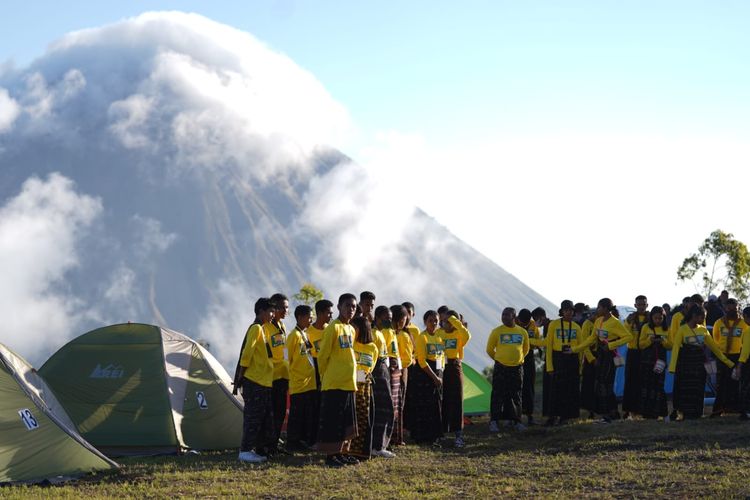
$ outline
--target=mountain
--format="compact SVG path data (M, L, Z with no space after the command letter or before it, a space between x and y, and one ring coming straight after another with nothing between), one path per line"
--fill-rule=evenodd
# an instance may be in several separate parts
M317 284L334 302L339 293L373 290L381 303L415 302L419 313L446 303L464 314L474 337L467 351L468 362L479 367L489 364L483 346L504 305L553 307L548 301L465 243L397 193L401 186L354 162L331 145L349 125L345 111L310 74L248 34L193 14L149 13L107 26L72 33L51 45L48 52L24 69L7 68L0 78L0 257L9 272L0 288L2 323L0 338L37 364L69 339L103 324L128 321L157 323L210 342L211 349L226 366L233 365L256 298L280 291L292 296L305 281Z

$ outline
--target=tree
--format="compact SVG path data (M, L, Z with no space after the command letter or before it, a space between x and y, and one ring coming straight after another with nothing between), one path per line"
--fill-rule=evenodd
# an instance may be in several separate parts
M745 244L735 239L731 233L726 233L720 230L714 230L696 252L687 257L677 271L677 276L680 281L692 280L696 274L701 273L702 292L706 297L719 287L724 288L740 301L746 300L750 294L750 252Z
M324 293L311 283L303 284L298 293L293 296L293 299L302 304L312 306L318 301L324 298Z

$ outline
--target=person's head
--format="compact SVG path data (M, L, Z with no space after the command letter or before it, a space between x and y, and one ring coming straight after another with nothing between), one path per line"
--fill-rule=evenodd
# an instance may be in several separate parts
M743 317L743 321L744 319L745 323L750 324L750 306L746 307L742 310Z
M524 308L519 310L517 316L516 321L519 325L523 327L527 327L530 323L531 319L531 313L528 309Z
M453 325L448 321L447 320L447 318L449 318L452 316L458 319L461 316L454 310L448 310L446 313L446 320L442 322L443 328L447 333L452 333L455 329Z
M502 324L508 327L515 326L516 312L515 308L511 307L506 307L502 310L501 317Z
M396 331L401 330L408 324L408 313L405 307L400 304L396 304L391 306L392 321L393 327Z
M574 303L574 317L579 319L583 318L586 312L586 307L584 303Z
M729 293L727 290L723 290L720 294L719 296L719 300L723 305L729 298Z
M368 318L373 319L373 311L375 307L375 303L376 297L374 293L370 291L364 291L360 293L359 307L360 306L362 310L362 315Z
M560 307L559 312L559 316L565 321L572 321L574 313L574 303L570 300L563 300Z
M325 299L321 299L315 303L316 323L321 326L330 322L332 318L333 314L333 303L329 300Z
M612 310L614 307L612 300L609 298L603 298L598 301L597 306L597 315L602 317L607 318L612 314Z
M354 327L356 334L355 340L362 344L367 344L373 342L373 337L370 322L367 318L363 316L359 316L351 320L351 325Z
M692 303L685 314L685 322L693 326L703 322L705 318L705 312L702 306Z
M531 311L531 315L537 324L541 324L547 318L546 311L541 307L536 307Z
M686 312L692 302L692 298L689 296L687 296L682 299L682 304L683 312Z
M289 308L289 300L283 293L277 293L272 295L270 299L274 304L276 310L275 313L274 318L277 322L283 319L287 316Z
M356 298L353 294L349 293L343 293L339 298L337 307L339 312L339 320L345 323L349 323L353 318L356 312L357 302Z
M728 298L724 306L725 314L730 318L736 318L738 315L738 304L737 300L733 298Z
M355 309L354 318L361 316L363 316L363 312L361 307L358 303Z
M651 310L649 314L648 325L653 329L660 326L664 329L667 329L666 318L663 308L658 306L654 306Z
M376 307L374 314L375 323L378 328L387 328L391 326L392 322L392 315L390 310L386 305L381 305Z
M450 309L447 305L441 305L437 310L439 316L439 320L441 324L444 323L448 316L448 311L449 313Z
M294 314L297 325L303 330L309 327L312 322L312 308L307 305L298 305L295 309Z
M692 303L698 305L702 307L704 303L704 299L702 295L696 293L690 297Z
M275 306L272 301L268 298L259 298L256 302L254 306L254 311L256 316L256 320L262 323L266 323L270 322L274 315L275 311Z
M647 299L645 295L638 295L635 299L634 305L638 314L645 314L648 308L648 303Z
M666 315L670 314L671 310L671 308L670 304L666 303L665 303L661 306L663 310L663 311L665 314Z
M415 315L415 308L414 304L408 301L402 302L402 306L406 308L408 314L410 319L414 317Z
M439 316L437 312L433 310L429 310L423 314L423 319L426 330L431 334L435 332L438 326L439 320Z

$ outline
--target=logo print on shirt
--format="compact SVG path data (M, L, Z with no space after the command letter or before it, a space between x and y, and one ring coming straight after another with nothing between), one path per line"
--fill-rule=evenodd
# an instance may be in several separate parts
M356 353L358 354L358 358L357 362L358 364L363 366L370 367L374 366L373 359L372 355L365 353Z
M285 344L283 335L282 333L278 333L273 335L272 334L271 341L272 347L277 347L282 346Z
M561 340L564 334L564 338L570 340L577 339L577 330L574 329L569 331L567 330L556 329L556 338Z
M342 334L338 337L339 343L340 348L344 349L351 348L352 346L352 338L350 334L346 333Z
M522 344L523 340L523 336L519 334L501 334L500 339L500 344Z
M597 331L598 335L598 338L602 340L607 340L609 332L605 330L601 330L601 329Z
M448 349L456 349L457 347L457 339L453 338L454 339L445 339L444 343L446 351Z

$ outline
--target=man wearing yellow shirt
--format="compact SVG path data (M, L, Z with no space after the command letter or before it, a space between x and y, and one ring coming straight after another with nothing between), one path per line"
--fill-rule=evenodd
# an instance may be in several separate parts
M272 387L273 371L272 356L262 326L273 317L275 308L269 298L260 298L254 305L256 320L249 328L246 334L240 356L238 372L244 404L243 417L243 431L239 457L239 461L254 463L266 462L266 449L277 446L273 426Z
M640 295L635 298L634 306L637 309L627 317L625 322L626 326L631 332L632 338L627 345L628 346L625 369L625 380L622 404L623 414L623 418L628 418L633 414L640 414L641 387L640 374L641 362L639 344L640 333L642 328L648 321L648 302L645 295Z
M318 421L318 396L312 352L312 345L307 337L306 330L312 322L312 309L306 305L298 305L295 310L296 326L287 338L287 347L289 358L289 383L290 405L287 428L287 450L291 451L300 450L309 450L316 441Z
M274 409L274 429L278 439L286 417L289 380L288 363L288 354L286 348L286 329L283 321L288 312L289 306L288 298L279 292L271 296L271 300L274 304L276 309L273 319L264 325L265 331L272 351L274 368L272 398Z
M374 321L374 313L375 303L376 297L374 293L370 291L362 291L360 295L359 305L362 311L362 315L372 324Z
M516 317L516 310L510 306L502 310L501 318L502 324L491 332L487 342L486 351L490 358L494 360L494 364L491 399L491 411L490 432L499 432L498 422L501 418L506 420L509 424L514 424L519 431L526 428L521 422L521 398L523 379L523 366L524 360L530 349L528 334L526 330L515 323Z
M550 426L557 424L562 425L569 419L578 417L580 413L579 404L580 395L579 364L579 358L578 353L583 349L579 346L582 342L582 328L572 320L574 313L574 303L569 300L563 300L559 312L560 318L550 322L547 329L548 333L546 340L545 363L546 371L551 375L550 386L551 394L549 418L545 425Z
M530 349L524 360L522 395L522 409L527 418L528 425L534 425L533 413L534 411L535 391L536 369L535 350L543 347L544 343L541 332L531 317L531 313L529 309L521 309L518 314L516 319L516 323L527 331L529 337Z
M353 294L345 293L339 297L338 306L339 316L326 327L320 345L318 360L321 376L321 402L317 449L326 454L326 465L333 467L359 463L357 459L348 455L350 441L356 434L356 423L355 393L357 389L356 374L356 363L354 349L355 330L350 323L354 317L357 307L357 300Z
M315 368L317 389L319 392L321 387L320 378L320 374L317 359L318 352L320 347L320 341L322 340L323 332L325 328L331 320L333 315L333 303L326 299L321 299L315 303L315 321L308 327L307 332L308 338L312 345L312 354Z
M726 302L724 316L713 324L712 335L719 347L726 357L735 363L739 361L742 345L741 335L747 325L739 315L737 299L729 298ZM717 367L717 375L716 379L717 385L716 397L711 417L716 417L728 412L733 413L740 413L739 402L739 381L732 378L732 370L720 363Z
M471 337L470 332L460 320L459 315L456 311L448 309L445 313L441 313L442 308L438 310L439 315L444 314L445 320L442 321L442 328L438 329L436 334L443 340L446 363L443 374L443 393L442 406L443 432L455 432L454 446L458 448L464 447L463 430L463 377L462 362L464 349Z

